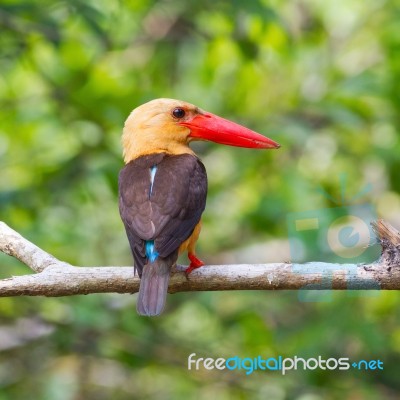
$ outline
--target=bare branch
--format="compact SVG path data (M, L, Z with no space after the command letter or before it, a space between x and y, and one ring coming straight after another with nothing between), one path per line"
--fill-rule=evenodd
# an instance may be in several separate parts
M379 240L382 247L382 253L380 261L382 264L386 265L389 272L392 268L400 265L400 233L393 227L381 219L376 222L372 223L373 229L378 237Z
M70 265L60 261L35 245L23 237L3 222L0 221L0 251L16 258L36 272L41 272L49 266L54 265Z
M366 265L346 264L333 264L316 262L304 264L278 263L269 264L209 265L194 271L188 280L182 270L180 265L172 273L169 289L170 293L190 291L241 290L281 290L304 289L312 290L333 289L337 290L350 289L385 289L400 290L400 233L387 223L381 220L373 225L382 246L382 257L375 263ZM120 293L133 293L139 290L139 278L134 276L133 267L76 267L60 261L31 243L4 223L0 222L0 251L17 258L38 273L0 280L0 297L27 295L32 296L62 296L83 294L113 292Z

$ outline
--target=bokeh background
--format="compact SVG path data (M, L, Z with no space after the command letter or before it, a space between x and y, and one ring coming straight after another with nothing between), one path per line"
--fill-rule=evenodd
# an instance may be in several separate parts
M290 260L286 218L289 213L332 208L342 193L341 177L347 176L346 195L353 197L369 183L373 189L356 201L371 204L379 215L400 229L400 111L400 6L397 1L327 0L253 0L249 1L107 0L32 1L0 0L0 219L58 258L76 265L131 265L131 255L117 208L117 175L122 166L120 139L123 122L133 107L157 97L179 98L245 125L282 143L280 151L254 151L202 143L195 146L209 173L209 196L199 248L199 256L208 263L270 262ZM56 298L0 298L0 399L181 399L393 399L398 399L400 354L400 301L398 293L333 292L330 301L300 302L297 292L219 292L170 294L165 314L152 320L135 315L135 295L110 294ZM187 356L193 352L199 357L261 356L343 357L384 360L384 371L296 371L283 376L276 372L257 371L247 377L243 371L187 371ZM2 254L0 277L30 273L29 268Z

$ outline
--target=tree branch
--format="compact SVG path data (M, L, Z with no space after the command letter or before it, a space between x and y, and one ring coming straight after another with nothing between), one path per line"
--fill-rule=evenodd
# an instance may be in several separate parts
M169 288L170 293L190 291L241 290L278 290L307 289L311 290L332 289L338 290L349 289L377 289L400 290L400 233L386 222L380 220L372 225L382 247L382 257L374 263L366 265L348 264L334 264L317 262L302 264L281 263L263 264L213 265L205 266L193 272L188 279L182 271L184 267L178 266L172 273ZM19 296L23 295L34 296L64 296L82 294L114 292L119 293L133 293L138 291L140 279L134 275L133 267L76 267L59 260L33 244L2 222L0 222L0 251L16 258L31 268L35 273L30 275L16 276L6 279L0 280L0 297Z

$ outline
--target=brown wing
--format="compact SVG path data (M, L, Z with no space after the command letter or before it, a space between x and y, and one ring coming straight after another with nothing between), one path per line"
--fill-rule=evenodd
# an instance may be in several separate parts
M146 252L146 241L154 241L154 250L158 253L159 257L166 258L176 254L180 245L190 236L200 219L205 207L207 190L207 178L204 166L198 158L189 154L177 155L155 154L157 155L144 156L130 162L121 171L119 179L119 201L121 217L124 223L135 261L135 267L141 272L147 261ZM157 167L152 183L151 169L154 165Z

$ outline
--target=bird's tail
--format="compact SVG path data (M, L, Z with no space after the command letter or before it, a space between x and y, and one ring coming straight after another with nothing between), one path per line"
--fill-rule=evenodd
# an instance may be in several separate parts
M154 262L150 262L145 265L143 269L141 278L138 298L137 303L137 310L138 314L148 316L155 316L161 314L165 305L167 293L170 274L171 262L170 260L166 260L159 257Z

